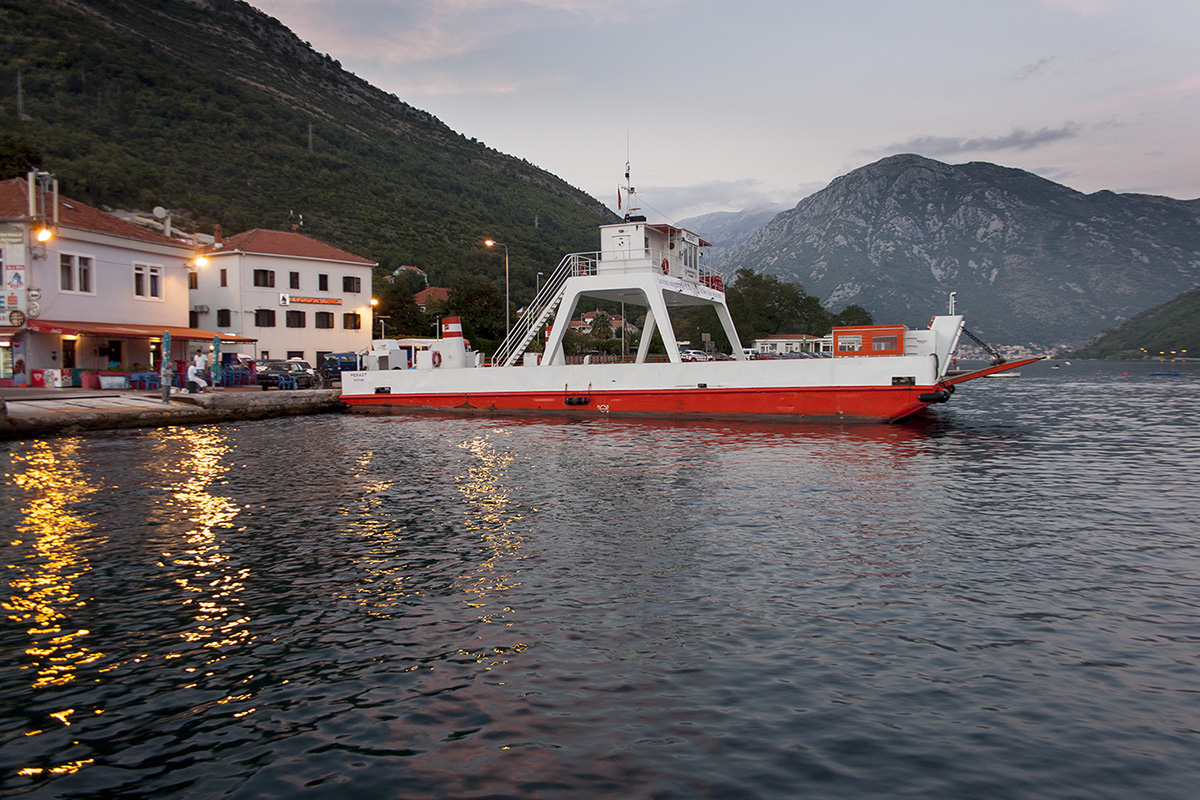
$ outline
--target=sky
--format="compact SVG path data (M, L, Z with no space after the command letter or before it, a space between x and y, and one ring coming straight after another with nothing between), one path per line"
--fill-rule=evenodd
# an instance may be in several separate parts
M641 206L651 221L677 221L700 214L768 206L790 207L839 176L889 155L912 152L949 163L986 161L1026 170L1086 193L1105 190L1200 198L1200 0L625 0L249 0L349 71L500 152L527 160L613 207L628 160Z

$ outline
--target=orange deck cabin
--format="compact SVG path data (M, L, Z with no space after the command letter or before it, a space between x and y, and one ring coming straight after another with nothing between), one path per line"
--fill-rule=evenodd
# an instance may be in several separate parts
M880 325L873 326L834 327L832 331L833 341L833 356L878 356L905 355L906 325Z

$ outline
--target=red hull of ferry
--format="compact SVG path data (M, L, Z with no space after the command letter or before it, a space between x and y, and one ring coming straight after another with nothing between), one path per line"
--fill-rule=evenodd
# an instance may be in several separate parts
M399 408L448 410L466 412L522 412L583 414L650 415L768 416L836 418L894 421L907 417L930 404L919 399L919 395L943 391L936 387L906 387L828 387L765 389L713 388L604 391L570 393L545 391L492 393L387 394L343 396L341 400L359 411L385 411Z

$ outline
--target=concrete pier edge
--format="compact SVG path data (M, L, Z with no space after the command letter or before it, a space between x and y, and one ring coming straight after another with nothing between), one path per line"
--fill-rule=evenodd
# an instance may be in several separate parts
M193 395L173 394L169 403L163 403L159 392L126 392L106 394L46 396L24 398L18 392L6 391L1 401L0 438L10 440L72 434L87 431L189 425L337 412L343 409L337 389L308 389L310 390L217 392Z

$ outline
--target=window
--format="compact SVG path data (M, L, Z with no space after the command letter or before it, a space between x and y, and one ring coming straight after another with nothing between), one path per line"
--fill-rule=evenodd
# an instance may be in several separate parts
M304 351L287 351L287 357L289 360L294 359L304 360Z
M302 328L306 327L306 312L297 310L288 310L286 313L286 326L290 328Z
M300 272L289 272L289 283L290 289L296 290L300 289Z
M327 274L318 274L318 291L329 291L329 282Z
M227 269L223 268L220 271L220 287L228 287L227 276Z
M255 312L255 327L275 327L275 311L272 309L257 309Z
M198 273L194 271L188 271L188 286L189 290L193 290L198 289Z
M264 287L273 288L275 285L275 274L273 270L257 269L253 271L253 285L256 287Z
M872 349L875 351L894 351L898 349L898 336L894 334L888 334L884 335L875 335L873 338L873 345Z
M60 254L60 291L76 293L90 294L94 293L91 280L93 262L92 257Z
M218 327L225 328L231 328L231 309L218 309L216 313L216 322Z
M361 292L361 278L356 276L343 276L343 291L349 293L357 293Z
M345 313L343 316L343 328L347 330L357 330L361 329L361 315L357 313Z
M331 312L315 312L315 317L314 324L317 329L334 329L334 314Z
M839 352L857 352L862 350L862 335L843 335L838 338L838 348Z
M162 299L162 267L134 264L134 296L146 299Z

